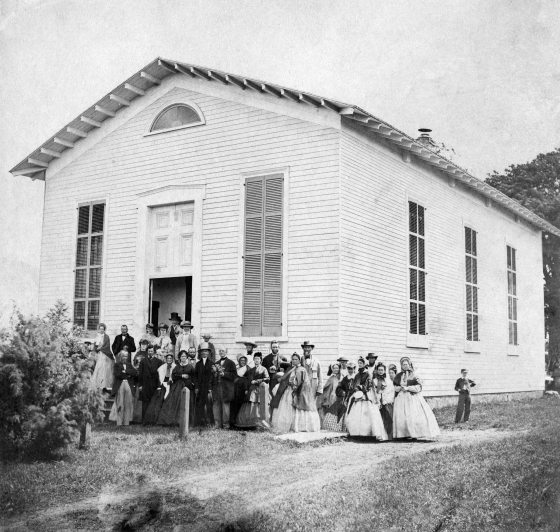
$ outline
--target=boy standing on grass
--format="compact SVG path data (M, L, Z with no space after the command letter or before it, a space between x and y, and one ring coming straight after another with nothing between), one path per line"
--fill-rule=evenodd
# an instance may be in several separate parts
M469 379L468 378L468 369L461 369L461 377L456 382L455 387L455 391L459 392L459 396L455 419L455 423L461 422L464 412L464 423L469 420L471 405L470 388L475 387L475 382Z

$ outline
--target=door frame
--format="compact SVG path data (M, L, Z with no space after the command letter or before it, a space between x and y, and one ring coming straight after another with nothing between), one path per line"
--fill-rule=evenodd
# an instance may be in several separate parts
M148 274L148 256L145 252L149 232L150 212L151 208L165 205L194 202L193 233L192 293L191 312L191 320L194 326L200 331L202 327L200 321L201 316L202 266L202 249L203 229L202 225L203 207L203 202L205 198L205 185L170 185L150 190L136 195L137 219L137 231L135 281L135 297L133 317L133 330L137 333L143 331L149 317L148 311L150 296L150 280L152 276Z

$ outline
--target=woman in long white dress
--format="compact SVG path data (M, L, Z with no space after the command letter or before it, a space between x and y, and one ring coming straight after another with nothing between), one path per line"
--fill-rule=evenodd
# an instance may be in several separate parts
M434 440L440 433L438 423L430 407L422 396L422 385L419 377L415 374L413 366L408 356L400 359L401 372L397 374L394 380L396 396L393 409L393 438L400 438L423 439Z
M348 376L343 379L340 386L345 392L347 406L345 422L349 436L363 436L374 437L379 440L383 441L388 439L379 410L375 393L372 389L372 380L365 366L365 361L361 356L358 361L358 371L355 377L351 378L350 371Z
M96 353L96 362L91 381L92 388L109 390L113 387L114 377L114 357L111 350L109 337L106 333L106 324L100 323L98 327L98 333L93 344L93 348Z

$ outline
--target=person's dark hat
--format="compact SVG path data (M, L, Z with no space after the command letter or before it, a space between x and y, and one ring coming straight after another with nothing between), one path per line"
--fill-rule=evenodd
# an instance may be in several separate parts
M305 340L301 345L302 349L306 347L311 347L309 348L314 349L314 344L312 344L307 340Z
M158 328L159 329L166 329L166 331L169 327L168 325L162 322L163 323L159 323Z
M199 344L198 349L199 352L205 350L210 352L211 350L209 343L203 342Z
M185 321L181 321L180 326L181 328L185 327L189 327L190 329L194 328L194 326L190 324L192 323L189 321L183 320Z
M461 372L461 373L469 371L468 370L464 368L460 370Z
M291 363L288 358L289 357L283 356L280 359L280 363L279 365L281 369L287 369L291 367Z
M181 316L176 312L171 312L171 314L169 320L170 321L176 321L181 322L182 320Z
M154 329L154 327L153 323L147 323L145 327L148 328L150 328Z
M370 353L368 353L366 358L368 359L372 359L376 360L378 357L379 356L372 352Z
M337 362L347 362L350 360L347 357L343 356L342 356L337 359Z

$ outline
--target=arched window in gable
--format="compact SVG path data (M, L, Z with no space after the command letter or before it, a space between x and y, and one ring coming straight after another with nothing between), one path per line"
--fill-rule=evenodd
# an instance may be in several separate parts
M166 108L160 112L153 122L150 128L150 133L166 131L178 129L203 124L205 123L201 112L190 105L182 104L175 104Z

